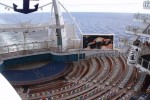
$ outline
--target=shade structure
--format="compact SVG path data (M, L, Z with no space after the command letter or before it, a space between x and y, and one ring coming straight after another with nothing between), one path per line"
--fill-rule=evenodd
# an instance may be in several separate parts
M0 100L21 100L20 96L19 96L15 90L10 83L6 80L4 76L0 73Z

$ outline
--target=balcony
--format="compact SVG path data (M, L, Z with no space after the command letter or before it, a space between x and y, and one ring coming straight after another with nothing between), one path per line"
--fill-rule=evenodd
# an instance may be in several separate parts
M150 29L148 28L140 27L136 26L132 26L130 25L126 27L126 31L125 32L130 34L134 34L146 37L150 37ZM147 25L147 27L148 27L148 26Z
M137 21L146 22L150 22L150 14L143 14L138 13L134 14L134 20Z
M146 1L144 1L143 4L143 8L146 9L150 9L150 1L148 0Z
M126 33L137 34L135 33L140 33L144 31L144 29L140 29L140 27L136 26L132 26L130 25L126 27Z

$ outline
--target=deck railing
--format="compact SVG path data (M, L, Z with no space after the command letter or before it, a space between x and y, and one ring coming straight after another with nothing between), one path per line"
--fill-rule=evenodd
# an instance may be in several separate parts
M150 20L150 14L145 14L135 13L134 15L134 19L143 20L143 21Z
M148 70L150 70L150 61L148 61L140 57L138 61L138 64L142 67Z
M35 42L27 43L17 44L7 45L0 47L0 54L10 53L15 52L24 51L37 50L41 51L39 50L45 50L43 49L47 50L46 49L54 52L58 52L58 47L57 49L56 41L52 40L53 41L49 41ZM68 40L69 43L72 43L68 45L70 46L67 46L67 49L79 49L79 46L72 42L77 42L73 40Z
M53 41L45 41L43 42L39 42L25 43L19 44L7 45L0 47L0 54L10 53L15 52L26 50L34 50L38 49L36 50L43 49L48 49L53 46Z
M150 9L150 1L148 0L147 0L143 2L143 8L148 9Z
M138 33L140 28L137 26L132 26L130 25L126 27L126 31L130 31L136 33ZM142 29L141 28L141 30L142 30ZM144 29L143 30L144 32Z

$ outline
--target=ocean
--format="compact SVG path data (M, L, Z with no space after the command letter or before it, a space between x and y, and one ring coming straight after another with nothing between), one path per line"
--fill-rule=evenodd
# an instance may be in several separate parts
M71 14L79 25L81 29L84 34L115 34L115 38L117 39L118 37L123 36L127 36L129 35L125 33L126 26L129 25L138 25L139 23L133 21L133 18L134 14L130 13L99 13L81 12L73 12ZM14 23L27 22L36 23L45 22L49 21L51 15L49 14L51 13L32 13L27 15L10 13L11 14L4 13L6 14L0 14L0 23L3 24L9 24ZM0 46L2 46L12 44L22 43L23 41L23 37L22 33L9 33L5 32L0 34ZM31 38L34 37L30 35L30 33L27 37L27 42L36 41L40 40L37 38ZM41 34L43 35L37 34L35 37L39 37L37 36L44 37L40 39L41 41L46 39L47 41L47 34ZM67 13L63 13L65 21L67 19L71 20L71 19ZM114 40L116 41L118 40Z

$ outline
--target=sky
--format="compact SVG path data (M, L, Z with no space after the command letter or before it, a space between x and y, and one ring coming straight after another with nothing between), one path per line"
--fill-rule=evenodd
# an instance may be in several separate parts
M150 10L147 10L143 9L143 0L59 0L65 7L69 12L117 12L132 13L143 12L147 13L150 12ZM0 3L2 3L6 4L10 6L12 6L13 3L17 4L19 8L22 8L22 4L23 0L0 0ZM40 1L33 0L35 1L30 1L31 3L31 9L33 6L34 5L38 3L41 4L38 6L41 6L50 2L52 1L50 0L38 0ZM51 7L49 6L44 8L43 7L43 11L50 11ZM0 12L5 12L3 11L7 12L5 8L4 10L5 7L0 7ZM12 12L10 11L12 10L8 11L8 12ZM63 9L62 11L64 11Z
M96 12L137 12L143 9L142 6L143 0L65 0L64 2L65 6L69 8L69 10L74 11L78 11L93 12L93 11Z

